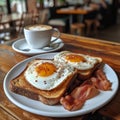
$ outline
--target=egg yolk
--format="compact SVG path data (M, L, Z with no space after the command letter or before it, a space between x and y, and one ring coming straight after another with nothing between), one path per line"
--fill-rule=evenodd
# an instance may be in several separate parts
M71 62L85 62L86 61L85 58L79 55L71 54L70 54L66 56L66 59Z
M39 76L46 77L52 75L55 71L56 73L56 66L55 68L54 64L46 62L47 63L42 63L42 64L36 67L36 72L37 72Z

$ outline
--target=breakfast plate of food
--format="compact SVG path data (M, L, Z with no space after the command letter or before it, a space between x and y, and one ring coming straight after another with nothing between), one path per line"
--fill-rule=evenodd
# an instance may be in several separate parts
M103 63L102 58L93 56L86 55L78 53L73 53L69 51L63 51L61 52L47 53L31 57L17 64L9 71L5 77L4 82L4 91L9 100L14 104L22 109L32 113L45 116L56 117L71 117L86 114L90 112L93 112L102 107L109 102L113 98L116 93L118 89L118 78L116 74L112 68L107 64Z

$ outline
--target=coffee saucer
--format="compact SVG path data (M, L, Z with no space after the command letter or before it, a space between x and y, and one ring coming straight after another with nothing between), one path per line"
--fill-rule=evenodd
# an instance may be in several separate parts
M64 45L63 41L59 38L54 42L52 43L51 44L52 47L45 47L41 49L30 49L25 39L25 38L21 39L20 39L16 41L12 44L12 47L15 51L25 55L29 55L30 56L39 54L44 53L53 52L58 50L62 48ZM52 41L56 38L54 37L52 37L51 40Z

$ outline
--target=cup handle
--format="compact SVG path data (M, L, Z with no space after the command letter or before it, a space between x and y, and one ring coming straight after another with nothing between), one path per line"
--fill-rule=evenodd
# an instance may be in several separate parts
M53 28L54 31L57 32L57 37L53 40L50 42L52 43L56 41L60 36L60 32L57 28Z

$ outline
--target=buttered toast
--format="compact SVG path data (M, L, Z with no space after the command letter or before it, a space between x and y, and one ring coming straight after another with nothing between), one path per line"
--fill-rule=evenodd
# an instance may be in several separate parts
M35 100L38 100L48 105L53 105L58 103L61 97L62 96L63 96L76 76L77 72L78 71L68 66L67 67L57 63L51 60L34 60L29 63L28 64L25 70L18 76L12 80L10 82L9 87L12 92L22 95Z
M78 79L83 80L84 80L90 77L94 71L95 70L102 64L102 59L99 57L95 57L88 55L81 54L77 53L75 53L68 51L63 51L59 53L54 56L54 61L55 61L62 64L66 64L70 66L75 68L76 70L77 68L78 74Z

